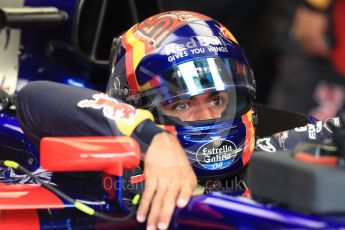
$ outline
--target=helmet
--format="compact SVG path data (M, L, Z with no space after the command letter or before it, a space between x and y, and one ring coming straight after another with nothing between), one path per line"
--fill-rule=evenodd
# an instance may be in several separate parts
M254 133L252 100L255 94L255 82L252 71L243 51L234 37L224 26L212 18L198 13L186 11L171 11L155 15L135 25L119 37L114 39L110 61L110 77L107 89L108 94L118 97L138 108L148 109L153 113L156 123L176 134L188 157L198 177L219 177L233 173L247 164L254 149ZM179 104L181 100L185 101L196 98L201 95L207 95L206 103L197 100L193 102L197 109L193 110L185 120L180 117L186 116L185 109L186 104ZM216 105L218 116L205 118L201 110ZM180 116L173 114L180 111ZM218 112L218 106L223 108Z

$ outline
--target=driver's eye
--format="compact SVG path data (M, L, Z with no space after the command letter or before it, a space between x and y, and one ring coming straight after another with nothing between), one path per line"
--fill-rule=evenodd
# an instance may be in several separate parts
M218 106L222 106L225 102L225 99L221 96L214 96L216 97L212 98L212 102L211 100L212 105Z
M179 102L175 105L174 106L174 110L179 111L183 111L188 109L189 107L188 103L186 102Z

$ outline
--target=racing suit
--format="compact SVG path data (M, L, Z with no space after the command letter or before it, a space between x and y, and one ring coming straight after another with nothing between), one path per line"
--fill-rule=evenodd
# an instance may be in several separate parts
M118 100L112 98L105 94L89 89L45 81L38 81L30 84L25 87L18 93L17 104L17 118L24 132L37 148L39 148L40 139L45 136L130 136L139 142L142 152L145 152L154 135L164 130L155 125L152 114L148 111L135 108Z

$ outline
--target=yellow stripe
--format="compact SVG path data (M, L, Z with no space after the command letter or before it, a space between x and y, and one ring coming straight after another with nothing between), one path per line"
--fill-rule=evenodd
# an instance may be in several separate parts
M144 91L152 88L151 84L149 83L151 82L146 82L144 85L140 86L139 87L139 91L143 92Z
M138 65L138 64L145 54L145 44L141 41L136 38L135 37L133 34L133 28L134 30L133 26L128 32L127 36L126 34L127 41L132 47L133 48L132 53L133 51L133 66L134 72Z
M222 28L221 28L224 35L225 32L225 36L229 38L236 43L239 44L235 37L226 27L222 26Z
M316 8L320 10L325 10L330 6L331 2L331 0L306 0L307 3Z
M127 118L122 118L118 119L115 121L116 125L116 127L120 130L123 135L127 136L131 136L131 135L137 126L143 121L149 119L153 121L154 119L152 113L147 110L140 109L136 109L135 116L129 119Z
M236 43L238 44L238 41L237 40L231 32L227 30L229 34L229 36L231 39L232 40Z

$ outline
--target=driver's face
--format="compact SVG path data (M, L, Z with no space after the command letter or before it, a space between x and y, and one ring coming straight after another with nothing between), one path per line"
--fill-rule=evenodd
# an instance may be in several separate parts
M225 92L214 92L212 93L208 93L191 97L187 100L180 100L164 106L161 108L161 112L165 115L177 117L183 121L195 121L213 119L220 118L223 112L226 108L228 104L228 94Z

